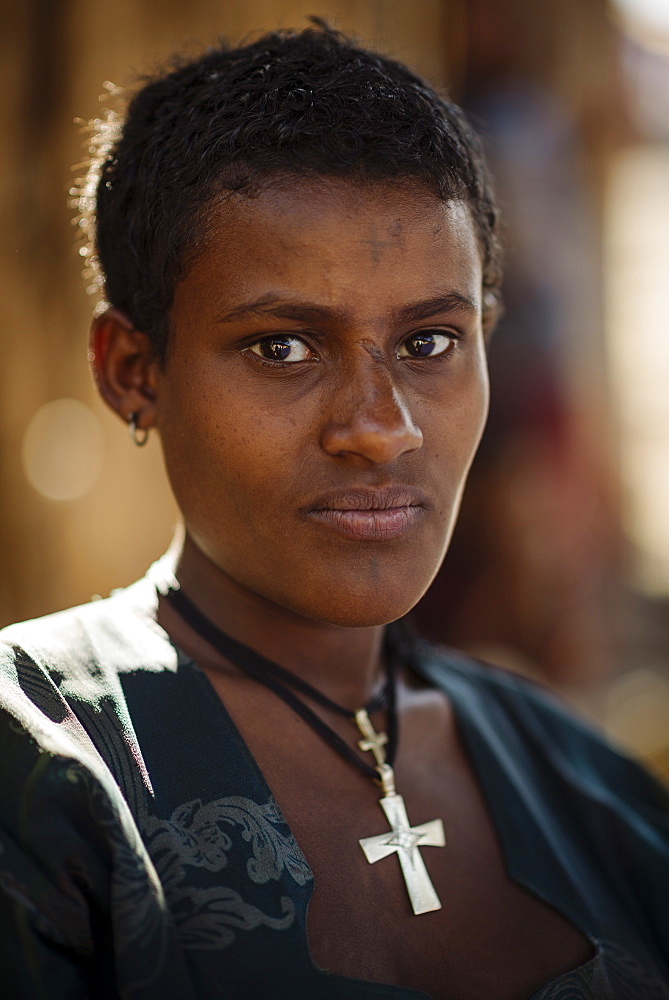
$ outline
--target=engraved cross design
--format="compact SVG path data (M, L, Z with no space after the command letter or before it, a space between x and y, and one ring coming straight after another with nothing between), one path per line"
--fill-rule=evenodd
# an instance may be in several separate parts
M395 792L381 798L380 802L392 830L388 833L362 839L359 842L370 864L397 852L414 915L441 909L442 905L432 884L419 851L419 847L430 846L444 847L446 843L443 824L440 818L414 827L410 826L403 798Z

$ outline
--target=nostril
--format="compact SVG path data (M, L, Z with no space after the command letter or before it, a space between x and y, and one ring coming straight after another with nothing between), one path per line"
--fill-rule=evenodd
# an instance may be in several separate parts
M416 426L406 408L395 414L391 421L381 415L365 417L359 413L347 422L330 423L325 429L322 438L322 445L325 451L334 456L356 455L376 465L388 464L403 454L417 450L422 446L423 436L420 428Z

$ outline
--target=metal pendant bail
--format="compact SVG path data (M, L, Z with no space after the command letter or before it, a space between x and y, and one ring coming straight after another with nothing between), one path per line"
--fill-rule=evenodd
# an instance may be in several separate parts
M382 787L385 797L391 797L396 795L394 776L394 771L392 767L386 763L378 765L376 769L379 775L378 783Z

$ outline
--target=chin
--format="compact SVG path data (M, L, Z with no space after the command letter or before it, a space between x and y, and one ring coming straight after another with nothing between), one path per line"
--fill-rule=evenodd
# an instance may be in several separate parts
M360 608L358 614L343 614L340 616L331 616L315 619L326 624L337 626L343 628L370 628L380 626L384 626L403 617L412 608L407 608L400 611L395 610L393 611L388 610L381 614L375 615L371 614L368 609Z
M325 557L317 561L318 570L311 572L308 580L293 567L280 575L281 584L290 579L291 585L278 588L275 581L270 592L264 589L264 595L274 602L306 619L346 628L366 628L386 625L408 614L425 594L442 563L448 540L443 537L428 546L412 545L410 550L382 551L362 557L359 552L345 560ZM326 565L329 572L322 573Z
M386 625L404 616L417 604L427 589L432 577L421 587L415 589L402 580L401 585L389 586L380 582L371 587L357 587L336 593L323 594L317 606L300 609L303 615L314 620L346 628L366 628Z

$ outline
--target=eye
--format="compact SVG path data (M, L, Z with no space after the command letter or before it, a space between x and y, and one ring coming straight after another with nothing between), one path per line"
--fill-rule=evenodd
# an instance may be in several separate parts
M312 360L317 357L302 340L296 337L287 335L277 335L263 338L250 346L249 350L266 361L284 363L288 364Z
M436 331L422 331L411 335L400 345L397 356L401 358L409 358L416 359L440 356L450 352L455 347L456 336Z

